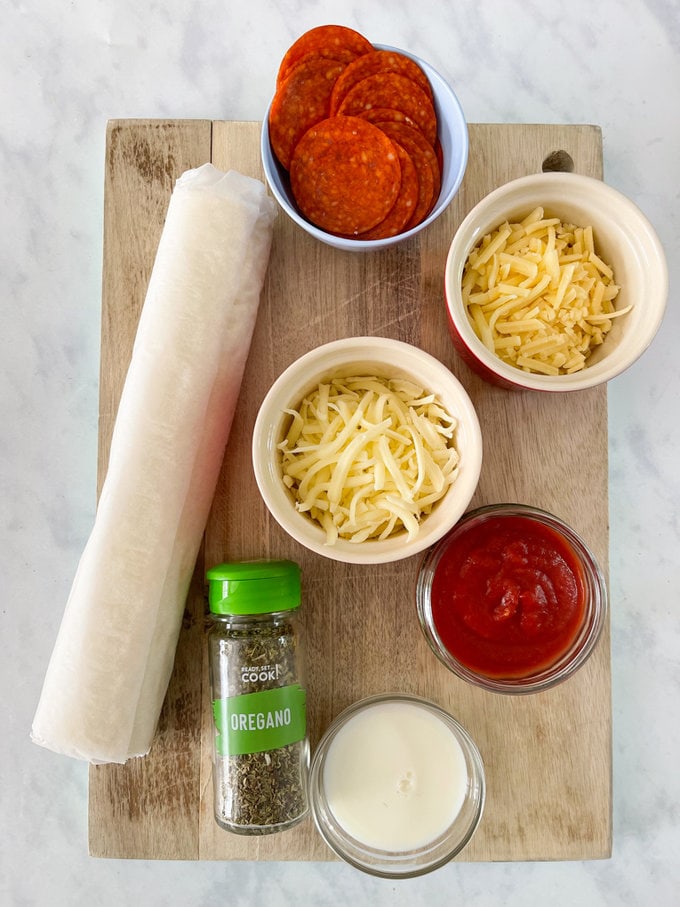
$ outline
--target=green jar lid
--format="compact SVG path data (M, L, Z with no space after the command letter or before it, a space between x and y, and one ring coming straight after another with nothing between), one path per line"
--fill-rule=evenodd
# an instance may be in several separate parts
M212 613L237 615L260 614L297 609L301 600L300 568L296 563L286 560L254 560L250 561L225 563L210 568L206 574L209 584L209 608Z

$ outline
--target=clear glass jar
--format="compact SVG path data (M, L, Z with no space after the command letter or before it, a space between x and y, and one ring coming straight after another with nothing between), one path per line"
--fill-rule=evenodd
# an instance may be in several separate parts
M600 637L608 619L608 597L605 577L595 557L577 533L558 517L539 508L517 503L503 503L483 506L468 512L440 542L427 552L421 563L416 585L416 604L419 621L427 642L440 661L460 678L491 692L507 694L528 694L547 690L569 678L588 660ZM468 613L456 632L438 624L435 605L439 599L441 616L459 594L464 595L477 562L488 572L485 593L478 596L474 611ZM514 668L492 672L472 664L461 655L461 640L468 637L476 641L480 652L489 652L492 648ZM567 611L571 604L561 596L565 591L580 604L569 633L559 637L545 617L545 631L535 616L553 606L555 613ZM534 591L524 605L521 593L513 609L501 596L504 591L511 593L514 581L525 582L517 573L506 572L503 564L522 561L516 568L531 579ZM540 562L532 563L533 547L522 548L533 527L553 538L543 553L539 552ZM469 549L471 533L503 531L510 538L503 549L478 541ZM527 628L525 639L503 637L502 628L514 622ZM552 583L550 572L556 568L563 570L573 584L573 591ZM520 670L510 661L525 651L536 661ZM479 615L492 619L497 630L492 631L479 622ZM449 558L462 559L462 570L450 562ZM556 648L556 639L562 639L561 648Z
M208 570L209 604L213 624L208 635L211 692L214 721L213 774L215 820L224 829L243 835L262 835L284 830L298 823L308 812L309 747L306 730L306 698L304 668L304 640L299 618L301 587L299 567L293 562L265 560L222 564Z
M328 846L347 863L369 874L385 878L412 878L435 870L449 861L471 841L483 814L486 794L485 772L481 754L469 733L455 718L434 702L406 693L386 693L368 697L350 705L327 728L314 754L310 775L311 808L316 827Z

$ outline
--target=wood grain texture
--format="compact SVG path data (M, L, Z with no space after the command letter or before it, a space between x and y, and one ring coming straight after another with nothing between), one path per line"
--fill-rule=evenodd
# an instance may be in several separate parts
M445 214L422 234L396 248L366 255L340 252L313 241L281 213L277 220L269 268L239 403L205 539L158 738L149 756L125 766L92 768L90 779L90 849L96 855L168 859L324 860L333 858L309 820L283 834L250 840L221 831L212 820L211 723L204 638L204 566L245 557L292 557L303 570L303 614L307 632L309 724L312 748L334 715L357 698L380 691L399 690L421 693L445 706L471 731L485 759L489 796L482 824L459 860L533 860L605 858L611 853L611 721L609 628L580 674L552 691L515 698L486 693L457 680L432 656L418 627L412 594L419 558L377 567L360 567L328 561L294 544L270 517L257 491L250 459L250 438L258 406L271 383L290 362L317 344L343 336L365 334L390 336L419 345L447 364L466 386L478 411L485 444L484 463L473 505L512 500L544 507L565 519L591 546L606 574L608 564L607 407L606 389L559 396L501 391L482 382L460 361L448 337L443 300L443 267L453 232L471 206L490 190L512 178L540 170L543 160L556 149L568 151L577 172L602 177L601 134L596 126L470 125L470 159L463 186ZM232 167L261 179L258 123L119 121L108 126L101 396L100 471L105 463L111 426L172 183L183 170L209 158L221 169Z

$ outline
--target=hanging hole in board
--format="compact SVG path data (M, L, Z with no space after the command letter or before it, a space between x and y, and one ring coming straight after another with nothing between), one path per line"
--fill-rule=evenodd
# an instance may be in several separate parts
M574 163L572 158L569 153L563 150L557 150L552 152L543 160L542 167L542 172L574 172Z

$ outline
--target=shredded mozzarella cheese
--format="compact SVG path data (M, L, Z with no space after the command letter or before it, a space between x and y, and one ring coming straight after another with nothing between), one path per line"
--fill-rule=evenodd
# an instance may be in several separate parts
M615 318L626 314L633 306L616 310L613 302L619 291L612 270L595 251L592 227L580 227L562 223L557 217L545 217L543 207L538 207L519 223L503 223L494 231L486 235L468 257L463 273L462 294L473 329L487 348L508 363L523 370L550 375L568 374L583 369L593 348L603 342Z
M302 401L298 409L285 410L291 418L285 438L279 445L284 483L294 496L297 510L307 514L324 528L327 545L333 545L339 537L357 543L370 539L384 539L405 530L410 540L417 535L422 517L430 512L457 477L460 459L455 444L456 419L447 412L438 399L410 381L372 376L354 376L324 381Z

